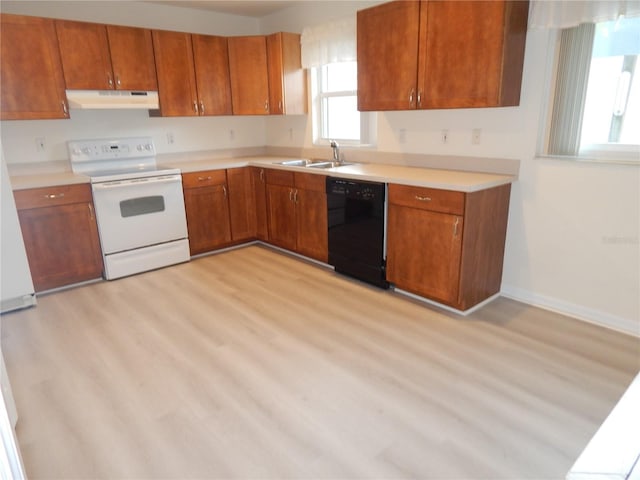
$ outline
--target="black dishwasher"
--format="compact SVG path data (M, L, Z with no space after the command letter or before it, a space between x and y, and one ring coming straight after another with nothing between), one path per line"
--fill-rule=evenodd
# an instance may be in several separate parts
M335 267L336 272L347 275L382 288L389 288L385 273L384 244L385 201L385 183L357 181L327 176L326 185L328 216L328 236L329 264Z

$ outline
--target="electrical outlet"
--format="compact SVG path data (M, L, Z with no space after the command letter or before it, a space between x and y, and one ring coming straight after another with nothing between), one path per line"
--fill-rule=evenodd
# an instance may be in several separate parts
M39 152L41 152L45 150L45 138L43 137L36 137L35 140L36 151Z
M447 129L443 129L441 132L441 140L443 144L447 144L449 141L449 130Z
M472 136L471 143L477 145L481 143L481 135L482 131L480 128L476 128L472 130Z
M174 144L175 138L174 139L174 134L171 132L170 132L166 134L167 138L167 143L170 144Z

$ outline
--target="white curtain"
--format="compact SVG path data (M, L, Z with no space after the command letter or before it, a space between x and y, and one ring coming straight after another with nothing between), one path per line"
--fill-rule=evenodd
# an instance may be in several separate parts
M529 17L529 29L563 29L577 26L583 23L595 23L617 19L622 15L627 17L640 16L640 0L593 0L589 1L573 0L532 0Z
M352 61L356 61L356 20L355 16L316 26L304 28L301 35L301 59L303 68L317 67L323 65L331 63Z

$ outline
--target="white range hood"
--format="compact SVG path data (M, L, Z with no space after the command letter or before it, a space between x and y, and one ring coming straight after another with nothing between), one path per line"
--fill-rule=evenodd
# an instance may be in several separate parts
M134 91L112 90L66 90L66 95L70 109L144 109L151 110L159 108L158 92L154 91Z

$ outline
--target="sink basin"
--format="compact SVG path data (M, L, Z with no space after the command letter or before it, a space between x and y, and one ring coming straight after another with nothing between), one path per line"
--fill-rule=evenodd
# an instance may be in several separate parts
M326 160L322 159L313 159L309 160L303 159L297 159L293 160L290 160L275 162L275 164L286 166L292 166L310 168L320 168L324 169L328 168L332 168L340 166L352 165L352 163L340 163Z

